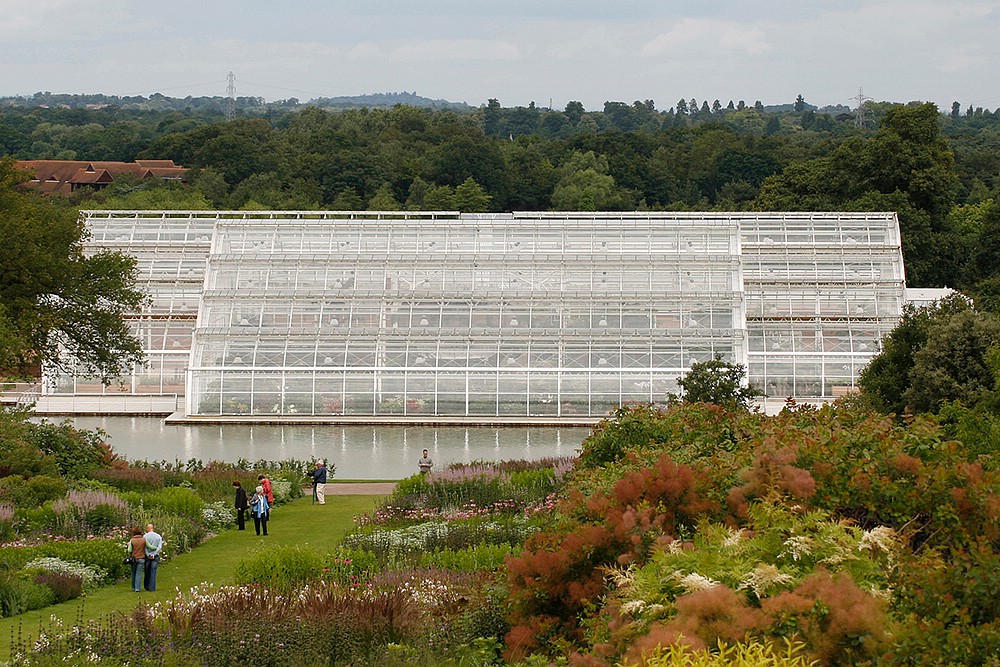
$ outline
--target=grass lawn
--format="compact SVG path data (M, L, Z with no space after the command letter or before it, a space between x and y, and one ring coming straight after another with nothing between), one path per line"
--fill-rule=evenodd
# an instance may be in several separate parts
M51 625L50 617L55 616L67 627L82 621L126 613L140 603L152 603L172 599L178 590L184 591L204 581L221 585L233 583L233 572L238 561L253 551L279 545L310 545L323 552L337 545L344 533L353 529L353 516L372 510L381 496L361 495L328 495L325 506L313 505L309 496L278 507L273 510L266 538L255 536L252 519L247 521L247 531L228 530L210 539L192 551L166 560L158 567L156 592L133 593L127 578L97 590L83 598L13 617L0 619L0 660L9 660L12 637L37 636L40 629ZM167 551L169 555L170 535L166 533Z

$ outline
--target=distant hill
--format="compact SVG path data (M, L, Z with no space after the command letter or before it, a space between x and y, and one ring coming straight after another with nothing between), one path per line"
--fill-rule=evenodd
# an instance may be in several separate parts
M38 92L32 95L0 97L0 107L90 109L98 109L112 107L131 110L160 111L208 110L225 113L229 102L225 96L171 97L156 93L147 96L122 96L99 94L69 94L45 92ZM326 108L390 108L398 104L427 108L469 111L475 109L467 103L421 97L415 92L392 92L316 99L301 103L297 98L267 102L261 97L235 97L235 106L238 114L257 113L276 108L287 109L311 105Z
M440 109L470 110L474 108L464 102L453 102L442 99L432 99L420 96L415 92L395 92L391 93L376 93L354 96L346 96L327 98L316 98L308 103L323 107L350 108L360 107L379 108L388 108L399 105Z

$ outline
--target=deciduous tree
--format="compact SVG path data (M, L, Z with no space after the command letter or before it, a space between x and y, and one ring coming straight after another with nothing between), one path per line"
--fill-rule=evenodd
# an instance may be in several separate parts
M2 374L20 376L34 372L43 364L96 376L106 383L128 372L144 358L141 342L131 331L123 317L139 310L146 297L135 287L136 269L135 259L116 252L104 252L85 257L81 242L86 231L72 210L35 200L32 195L17 191L16 186L25 176L15 171L11 158L0 159L0 279L0 369Z

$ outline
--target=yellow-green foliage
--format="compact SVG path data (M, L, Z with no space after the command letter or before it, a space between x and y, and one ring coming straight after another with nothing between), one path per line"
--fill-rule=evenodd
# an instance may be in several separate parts
M320 577L324 564L323 556L317 551L309 547L291 546L280 546L276 548L258 551L252 553L237 564L234 575L237 581L242 584L261 584L285 590Z
M801 646L789 642L780 650L754 641L737 643L727 646L720 644L717 650L694 650L682 645L673 645L658 648L639 662L631 662L619 663L624 667L809 667L818 663L804 658Z

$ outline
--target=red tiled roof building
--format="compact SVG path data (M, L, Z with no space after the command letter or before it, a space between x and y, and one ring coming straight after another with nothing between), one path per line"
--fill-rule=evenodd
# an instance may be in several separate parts
M133 162L49 160L22 160L16 162L16 169L33 173L33 178L25 182L23 186L37 189L47 194L69 194L81 188L103 189L121 175L128 174L142 180L154 178L170 181L186 182L187 168L177 165L171 160L138 160Z

